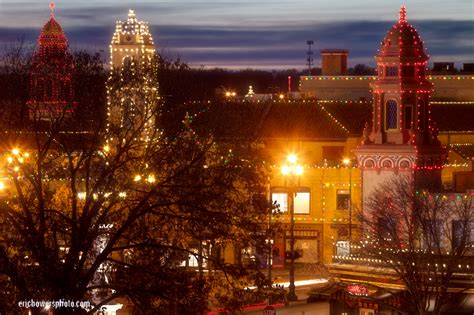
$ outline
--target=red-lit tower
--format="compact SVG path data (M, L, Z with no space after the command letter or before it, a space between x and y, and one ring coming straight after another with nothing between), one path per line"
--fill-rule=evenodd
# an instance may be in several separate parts
M393 26L382 42L378 54L375 58L378 71L378 79L372 83L374 108L373 133L375 143L386 143L407 144L410 140L417 144L425 144L430 142L430 135L431 125L429 105L429 100L433 85L425 77L426 66L429 56L425 54L422 40L413 26L407 23L405 9L402 5L398 23Z
M30 119L50 121L71 115L75 106L73 84L72 80L73 62L71 54L69 52L67 39L60 24L55 20L53 12L54 4L51 4L51 18L44 26L38 40L38 47L33 56L30 74L29 99L28 103Z
M424 52L423 42L414 27L407 22L405 7L401 6L399 17L399 21L391 28L382 42L378 53L375 58L378 69L378 78L371 85L373 92L373 119L371 128L367 126L363 143L356 151L363 178L363 198L368 197L376 185L394 175L406 175L411 176L415 189L424 188L435 189L441 185L441 169L446 157L446 152L437 139L437 134L430 117L430 95L432 91L433 85L425 76L426 66L429 56Z

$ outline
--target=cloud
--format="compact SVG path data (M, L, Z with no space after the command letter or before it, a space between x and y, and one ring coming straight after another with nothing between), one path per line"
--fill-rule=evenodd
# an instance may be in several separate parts
M306 40L314 40L315 64L319 64L319 50L327 48L342 48L349 49L349 64L365 63L373 66L373 57L376 53L380 42L394 22L382 21L343 21L341 22L323 22L286 26L251 26L245 25L218 27L214 25L152 25L151 30L159 52L162 48L169 54L180 57L193 65L240 67L281 68L291 67L304 68L307 48ZM414 23L434 61L474 62L474 22L470 20L463 21L441 20L422 20ZM114 26L111 22L106 26L63 26L72 48L77 49L103 50L106 57ZM0 50L2 42L9 42L24 36L26 40L35 42L40 30L31 28L0 28Z

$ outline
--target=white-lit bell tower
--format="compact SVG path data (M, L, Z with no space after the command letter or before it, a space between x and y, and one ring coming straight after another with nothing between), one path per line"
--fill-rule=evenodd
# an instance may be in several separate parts
M155 48L147 22L137 20L134 10L129 10L128 17L125 22L117 21L115 30L110 46L110 76L107 85L108 106L107 111L107 130L119 129L126 130L132 127L137 127L139 123L145 123L145 134L155 127L153 115L159 100L158 94L157 71L155 60ZM143 139L147 137L142 133Z
M137 61L141 61L144 59L152 58L155 53L154 43L147 23L136 19L136 15L134 10L129 10L127 22L117 21L116 24L116 28L110 45L111 63L110 61L111 67L116 68L122 67L128 57Z

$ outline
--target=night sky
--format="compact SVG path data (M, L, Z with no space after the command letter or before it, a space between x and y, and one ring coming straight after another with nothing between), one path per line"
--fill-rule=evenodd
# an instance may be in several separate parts
M472 0L428 0L406 1L380 0L282 0L278 1L260 0L158 0L141 1L105 0L98 1L58 0L56 4L55 15L64 28L72 49L86 49L92 51L103 51L104 58L108 58L108 47L117 20L126 20L128 9L135 9L138 19L149 22L158 51L174 57L179 56L193 66L237 68L265 68L269 69L304 68L307 48L306 41L313 39L315 52L326 48L349 48L349 64L365 63L374 66L373 57L386 32L398 19L398 13L401 3L407 6L407 19L419 32L431 57L430 62L453 61L459 66L462 62L474 62L474 5ZM11 43L23 39L30 45L34 45L42 26L49 18L49 1L0 0L0 50L4 50ZM315 65L320 64L319 52L315 58Z

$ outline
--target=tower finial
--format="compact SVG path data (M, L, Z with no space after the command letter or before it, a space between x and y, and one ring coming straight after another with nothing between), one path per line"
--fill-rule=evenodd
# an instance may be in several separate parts
M401 7L399 13L399 23L403 23L406 22L406 9L404 5L401 5Z
M51 11L51 17L54 17L54 13L55 3L53 2L51 2L49 6Z

